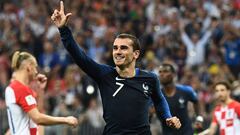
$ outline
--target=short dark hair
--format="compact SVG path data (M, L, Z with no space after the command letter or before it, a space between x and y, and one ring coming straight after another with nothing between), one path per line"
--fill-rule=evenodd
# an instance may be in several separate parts
M159 68L167 68L168 67L172 73L176 73L176 71L173 65L172 65L168 63L164 63L160 65Z
M140 44L140 43L139 39L135 37L135 36L130 34L122 33L123 34L119 34L116 38L120 38L123 39L127 38L131 40L132 40L133 44L132 44L134 52L136 50L140 50L141 49Z
M214 90L215 89L217 85L223 85L228 89L226 90L231 90L232 87L231 86L227 81L218 81L220 82L216 82L213 86Z

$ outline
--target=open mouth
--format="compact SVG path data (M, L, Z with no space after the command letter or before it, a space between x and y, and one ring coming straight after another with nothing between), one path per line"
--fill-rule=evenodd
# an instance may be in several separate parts
M119 61L124 60L125 57L123 56L116 56L114 57L116 61Z

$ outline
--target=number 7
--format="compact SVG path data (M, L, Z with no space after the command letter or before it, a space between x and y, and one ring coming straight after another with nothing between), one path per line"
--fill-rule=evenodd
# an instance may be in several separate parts
M121 89L124 85L123 83L116 82L116 85L119 85L119 88L114 92L113 97L117 96L116 95Z

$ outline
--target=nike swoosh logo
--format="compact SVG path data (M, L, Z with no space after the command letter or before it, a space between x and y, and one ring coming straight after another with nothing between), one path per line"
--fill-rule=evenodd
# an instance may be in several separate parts
M116 80L120 81L118 80L126 80L124 79L118 78L118 77L117 75Z

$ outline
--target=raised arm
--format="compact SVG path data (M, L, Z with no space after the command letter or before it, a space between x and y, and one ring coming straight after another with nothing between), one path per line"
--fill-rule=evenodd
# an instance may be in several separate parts
M207 32L206 30L206 34L205 32L203 36L200 40L199 43L202 47L203 46L207 45L207 43L212 34L212 31L208 30Z
M179 29L181 34L181 38L184 44L187 48L189 48L193 47L193 43L189 36L187 35L184 29L185 25L184 21L180 21L180 24Z
M95 80L99 79L101 76L101 74L103 74L109 71L111 68L108 67L110 66L102 65L97 63L85 54L85 53L75 41L70 30L66 25L69 18L72 14L71 13L67 13L65 16L64 9L64 5L62 1L60 3L60 10L55 9L53 14L52 14L51 18L54 23L59 29L61 37L62 43L63 41L64 46L72 57L78 66L85 72Z

